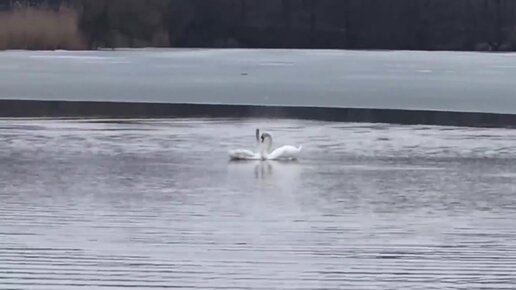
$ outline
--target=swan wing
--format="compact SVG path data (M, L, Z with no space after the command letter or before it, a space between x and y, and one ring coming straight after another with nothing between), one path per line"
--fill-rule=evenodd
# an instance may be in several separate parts
M267 155L267 159L271 160L288 159L297 159L302 149L302 146L298 147L296 147L289 145L285 145L274 150L274 151Z
M230 159L235 160L255 160L260 159L260 155L249 150L245 149L235 149L237 150L233 150L229 151L229 153Z

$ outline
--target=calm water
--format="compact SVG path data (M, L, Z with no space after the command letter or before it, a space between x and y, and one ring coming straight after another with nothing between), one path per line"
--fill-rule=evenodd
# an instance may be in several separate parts
M516 145L516 130L312 122L291 120L219 120L197 119L161 120L3 120L0 125L0 289L149 288L224 289L513 289L516 285ZM274 134L276 144L304 144L302 159L296 163L260 162L228 162L227 150L238 148L254 148L254 130L257 126Z

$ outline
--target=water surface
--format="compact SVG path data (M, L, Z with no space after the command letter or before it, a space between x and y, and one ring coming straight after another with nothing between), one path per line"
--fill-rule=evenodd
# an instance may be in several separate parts
M110 289L134 287L140 289L163 288L188 289L512 289L516 283L516 203L515 130L318 122L293 120L226 119L100 120L29 119L0 119L0 289ZM254 148L254 130L257 126L272 133L275 144L303 144L304 150L300 162L228 162L227 150L238 148Z

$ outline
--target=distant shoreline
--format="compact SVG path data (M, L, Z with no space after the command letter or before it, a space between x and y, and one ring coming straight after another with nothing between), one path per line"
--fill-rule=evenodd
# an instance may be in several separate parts
M387 123L411 125L433 125L471 127L493 127L516 128L516 114L504 114L471 112L416 110L355 108L275 106L251 105L165 103L117 102L71 101L12 100L5 99L0 101L0 118L248 118L297 119L342 122L377 123Z
M164 0L142 1L112 0L0 0L0 48L19 48L50 49L54 48L83 49L126 47L140 48L149 47L261 48L344 49L378 49L440 51L516 51L516 18L514 14L516 2L508 0L492 1L459 0L455 1L401 0L329 0L325 1L303 0L264 1L258 0Z

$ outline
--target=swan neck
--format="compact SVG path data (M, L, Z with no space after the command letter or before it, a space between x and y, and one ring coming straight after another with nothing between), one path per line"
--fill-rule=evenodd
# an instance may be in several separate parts
M272 143L272 139L270 136L266 136L260 144L259 151L262 158L267 158L268 155L271 151Z

